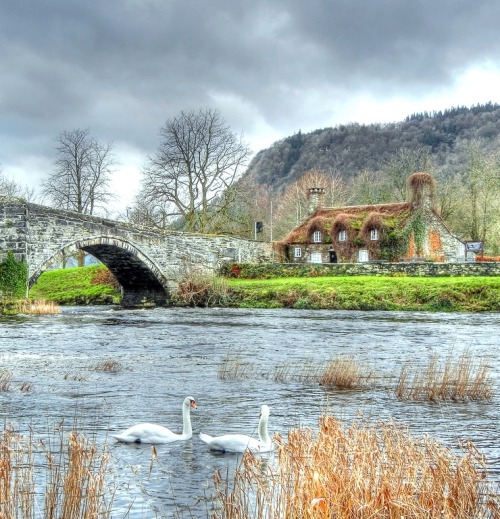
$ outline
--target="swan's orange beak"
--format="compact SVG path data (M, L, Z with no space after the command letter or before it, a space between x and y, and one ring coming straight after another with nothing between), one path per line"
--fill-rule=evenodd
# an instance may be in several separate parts
M196 402L193 400L192 400L190 405L192 409L193 408L197 408Z

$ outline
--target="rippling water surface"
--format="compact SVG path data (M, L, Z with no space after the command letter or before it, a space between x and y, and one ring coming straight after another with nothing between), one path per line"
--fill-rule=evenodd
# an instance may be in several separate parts
M256 436L260 405L266 403L271 407L270 431L285 434L296 426L317 427L318 418L326 408L347 424L357 417L383 421L391 418L410 426L413 435L428 434L455 449L459 440L470 439L488 458L492 481L500 481L500 450L498 439L500 418L499 377L500 314L446 314L373 312L211 309L158 309L138 312L92 306L92 308L65 308L60 316L0 318L0 369L15 373L9 391L0 391L0 415L6 424L12 422L21 432L42 431L62 420L77 420L79 430L95 437L100 444L109 443L111 454L112 484L117 486L112 518L128 517L135 518L176 517L207 517L211 507L212 477L216 468L233 471L239 456L210 453L196 435L200 431L215 435L230 432L241 432ZM408 403L396 401L393 391L403 364L425 364L434 352L440 358L457 357L466 350L491 367L495 397L487 403ZM340 355L352 356L360 365L368 365L380 378L375 388L352 391L328 390L316 384L294 381L276 382L273 372L287 364L293 370L310 362L321 363ZM157 446L158 462L151 467L151 446L118 444L108 435L139 422L157 422L177 432L182 432L181 403L185 396L194 396L199 407L191 412L194 434L192 440ZM232 380L218 378L218 370L228 354L252 365L250 378ZM97 371L93 368L109 360L118 360L124 368L116 373ZM29 393L19 390L24 383L32 384Z

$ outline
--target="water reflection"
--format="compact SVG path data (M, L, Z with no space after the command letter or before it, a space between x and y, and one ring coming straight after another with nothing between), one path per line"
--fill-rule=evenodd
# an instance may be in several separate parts
M117 487L114 517L120 518L130 508L130 518L169 517L206 517L212 506L214 470L232 474L241 456L214 454L196 437L200 430L223 433L239 432L257 437L258 410L263 403L271 406L270 432L278 432L285 437L289 429L299 426L317 428L318 418L326 408L342 420L394 420L410 426L413 434L428 434L457 449L460 440L470 439L488 456L491 474L500 482L498 434L499 413L499 360L500 314L450 314L210 309L161 309L138 311L98 308L66 308L61 315L45 317L0 318L0 369L14 372L9 391L0 392L0 415L5 422L14 421L18 429L43 434L51 424L77 419L79 429L95 436L98 442L111 447L113 480ZM466 349L489 364L495 384L493 401L480 403L403 403L394 398L394 385L402 365L424 363L433 352L443 359L450 355L457 357ZM325 362L337 355L349 355L375 372L378 383L366 390L339 391L298 380L280 380L272 375L287 362L292 368ZM156 422L179 433L182 426L180 403L188 393L196 398L198 409L192 411L193 437L190 441L158 446L155 460L150 446L116 444L108 435L140 422ZM252 367L250 376L242 379L220 379L217 372L225 356L237 354ZM96 371L95 367L110 358L119 361L123 369L115 373ZM22 393L20 386L29 381L33 390Z

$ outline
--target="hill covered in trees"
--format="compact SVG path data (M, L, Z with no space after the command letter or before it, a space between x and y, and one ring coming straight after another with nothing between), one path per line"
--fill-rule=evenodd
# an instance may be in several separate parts
M423 151L431 160L435 168L439 169L447 163L460 143L475 141L479 141L483 147L493 146L498 140L500 133L500 104L489 103L470 107L459 107L431 113L426 112L412 114L401 122L367 125L354 123L321 129L308 133L299 132L275 143L269 148L261 151L253 158L244 176L259 185L269 187L278 192L282 192L291 184L296 181L308 170L315 169L339 173L344 179L349 179L364 170L378 171L400 150Z

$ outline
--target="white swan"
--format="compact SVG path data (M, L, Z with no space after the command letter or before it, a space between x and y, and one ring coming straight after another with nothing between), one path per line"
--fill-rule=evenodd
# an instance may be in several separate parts
M241 453L248 449L253 452L268 452L273 450L273 446L272 441L268 433L268 422L270 411L268 405L262 405L261 409L258 432L259 436L259 440L243 434L230 434L214 437L199 432L199 436L202 441L208 444L210 450L225 452L234 452Z
M181 440L189 440L192 436L192 429L190 415L190 408L196 408L195 400L191 397L186 397L183 402L182 408L183 424L183 430L182 434L177 434L165 427L155 424L147 423L143 423L135 425L118 434L111 436L120 442L129 443L163 444Z

